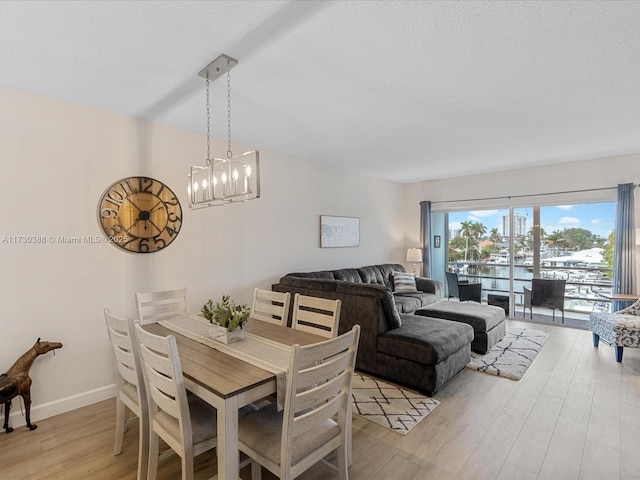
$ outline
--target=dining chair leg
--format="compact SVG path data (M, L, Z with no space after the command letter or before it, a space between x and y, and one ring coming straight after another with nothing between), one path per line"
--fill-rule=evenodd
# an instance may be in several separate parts
M149 452L149 429L147 421L139 420L139 440L138 471L138 480L147 480Z
M348 466L347 462L348 450L348 445L344 442L337 450L337 462L338 476L339 480L348 480Z
M185 451L181 460L182 466L182 480L193 480L194 476L194 461L193 454L189 454Z
M154 432L150 432L149 441L148 466L147 478L150 480L155 480L157 476L158 465L159 455L159 436Z
M251 466L251 480L261 480L262 478L262 466L257 462L253 460L252 459Z
M118 398L116 398L116 425L115 436L114 451L114 455L119 455L122 451L122 447L123 437L125 429L126 419L126 407L124 403Z

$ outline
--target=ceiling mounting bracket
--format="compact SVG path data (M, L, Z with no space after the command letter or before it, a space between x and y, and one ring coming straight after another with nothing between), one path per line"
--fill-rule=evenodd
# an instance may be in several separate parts
M224 54L222 54L214 60L201 70L198 74L201 77L206 79L207 78L211 81L215 80L224 74L227 73L227 69L230 70L239 62L237 60Z

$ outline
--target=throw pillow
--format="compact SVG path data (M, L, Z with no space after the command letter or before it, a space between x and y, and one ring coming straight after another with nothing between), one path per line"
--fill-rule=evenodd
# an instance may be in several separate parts
M394 288L394 292L399 293L417 293L417 289L414 275L412 273L408 273L395 271L393 273Z

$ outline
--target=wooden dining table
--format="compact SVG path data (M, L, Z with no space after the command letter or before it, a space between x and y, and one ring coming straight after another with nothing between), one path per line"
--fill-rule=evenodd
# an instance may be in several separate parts
M218 479L239 479L238 418L238 408L276 393L276 375L209 346L175 332L157 323L143 325L144 330L160 335L174 335L176 339L186 388L216 408L217 412L217 427L218 443L217 447L218 469ZM296 344L307 345L327 340L321 336L257 320L250 319L245 326L247 332L289 346Z

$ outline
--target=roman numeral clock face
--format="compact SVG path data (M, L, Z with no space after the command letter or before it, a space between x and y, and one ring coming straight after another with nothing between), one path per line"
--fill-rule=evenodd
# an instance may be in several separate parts
M135 253L150 253L163 249L176 239L182 224L182 210L177 197L171 189L160 181L146 177L129 177L114 183L108 188L100 199L98 215L100 225L105 235L110 242L120 248Z

